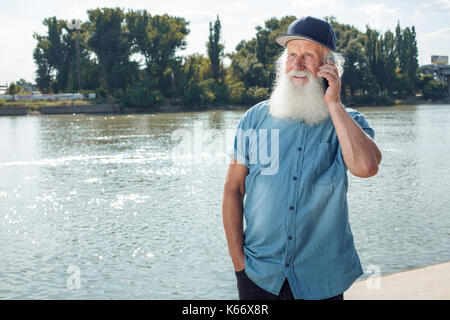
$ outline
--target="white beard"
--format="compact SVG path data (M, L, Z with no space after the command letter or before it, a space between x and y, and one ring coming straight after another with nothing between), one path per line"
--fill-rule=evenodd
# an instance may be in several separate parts
M275 117L284 118L289 118L295 120L300 120L308 124L317 124L323 121L329 117L329 112L324 100L324 95L322 86L320 80L307 71L291 71L288 75L284 71L285 61L287 61L284 54L277 60L277 77L275 81L274 88L270 98L270 108L269 113ZM294 83L291 79L292 75L301 76L307 76L309 80L304 84Z

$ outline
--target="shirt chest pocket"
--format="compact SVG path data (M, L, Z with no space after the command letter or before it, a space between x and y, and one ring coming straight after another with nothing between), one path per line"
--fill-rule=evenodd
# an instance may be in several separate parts
M313 162L311 179L315 187L327 187L332 186L343 180L345 175L345 170L341 162L337 160L338 152L337 154L338 147L337 143L326 143L321 143L315 146L315 150L314 155L312 160Z

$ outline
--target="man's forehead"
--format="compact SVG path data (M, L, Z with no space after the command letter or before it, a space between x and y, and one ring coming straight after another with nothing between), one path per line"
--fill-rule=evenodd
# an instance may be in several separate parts
M296 40L292 40L288 42L286 46L288 50L313 50L318 52L322 52L323 51L320 45L312 41L306 40L298 39Z

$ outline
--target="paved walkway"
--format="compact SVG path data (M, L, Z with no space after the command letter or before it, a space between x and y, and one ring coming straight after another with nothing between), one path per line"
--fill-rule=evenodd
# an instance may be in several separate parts
M427 266L412 269L381 276L377 279L372 277L367 279L358 280L344 293L344 300L440 300L450 300L450 261Z

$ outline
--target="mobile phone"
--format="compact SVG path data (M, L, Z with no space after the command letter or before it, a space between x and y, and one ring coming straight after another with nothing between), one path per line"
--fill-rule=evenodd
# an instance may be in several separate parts
M329 85L328 80L325 78L321 77L322 87L325 95L327 89Z
M325 94L327 89L329 85L328 80L325 78L321 77L322 86L324 91L324 95ZM334 65L335 62L333 56L330 56L329 58Z

